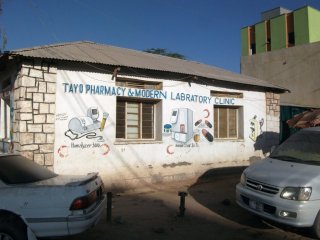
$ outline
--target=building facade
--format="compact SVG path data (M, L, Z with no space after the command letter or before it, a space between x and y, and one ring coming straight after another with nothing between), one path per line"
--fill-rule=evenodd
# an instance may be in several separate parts
M280 7L262 13L261 15L262 21L251 26L248 26L241 29L241 56L247 56L276 50L320 41L320 31L319 27L320 17L320 11L309 6L306 6L299 9L292 11Z
M69 174L85 174L89 172L99 172L107 186L128 188L137 185L177 180L199 176L207 170L216 167L247 165L253 160L262 158L278 140L279 126L279 95L286 90L259 80L228 72L196 63L124 49L83 42L43 47L12 52L2 57L1 92L3 101L1 113L6 117L2 122L2 152L15 151L42 165L49 167L58 173ZM156 67L166 65L167 71ZM214 79L207 78L211 74L216 74ZM176 65L176 72L168 69ZM97 49L102 58L97 60ZM68 59L72 51L74 59ZM134 64L127 63L134 58ZM122 53L127 54L121 61ZM111 63L116 59L117 65ZM91 55L95 60L87 58Z
M319 80L320 72L318 65L320 60L320 28L318 27L320 20L320 11L308 6L292 11L281 8L274 9L263 13L263 21L251 26L241 29L242 41L241 73L250 76L256 77L262 79L279 86L288 88L291 92L281 95L281 121L280 125L281 129L281 142L289 136L297 130L289 128L286 122L295 115L307 110L320 107L320 103L317 99L319 94L320 82Z

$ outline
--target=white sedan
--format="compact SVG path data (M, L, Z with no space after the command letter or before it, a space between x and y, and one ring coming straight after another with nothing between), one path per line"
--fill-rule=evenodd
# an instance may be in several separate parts
M103 182L97 173L92 173L85 176L70 176L58 175L44 167L37 164L19 155L0 155L0 239L11 240L19 240L34 239L37 237L46 237L72 235L82 232L95 225L100 219L105 209L106 202L106 198L103 187Z

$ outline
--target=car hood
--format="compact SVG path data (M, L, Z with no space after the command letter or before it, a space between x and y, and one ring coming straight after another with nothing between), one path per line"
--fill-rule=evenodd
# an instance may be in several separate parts
M35 182L30 185L37 186L78 186L83 185L97 178L98 173L91 173L87 175L58 175L55 177L49 179L36 182Z
M249 178L261 182L280 187L295 186L308 186L313 185L314 182L319 182L318 178L320 174L320 166L314 165L297 163L285 161L269 158L258 162L257 162L246 169L245 171L247 178Z

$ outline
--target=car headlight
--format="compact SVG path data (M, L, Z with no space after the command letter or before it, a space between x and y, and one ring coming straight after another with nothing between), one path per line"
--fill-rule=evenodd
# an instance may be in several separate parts
M240 178L240 182L244 187L246 185L247 177L246 179L246 174L244 173L242 173Z
M281 196L282 198L290 200L303 201L308 201L310 197L312 192L312 188L310 187L287 187L282 191Z

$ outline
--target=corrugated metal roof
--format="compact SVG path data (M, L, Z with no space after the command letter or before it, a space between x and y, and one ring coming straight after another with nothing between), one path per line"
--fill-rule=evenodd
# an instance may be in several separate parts
M259 79L235 73L201 63L173 58L129 49L121 48L108 45L98 44L93 42L84 41L80 42L75 42L47 45L37 47L14 50L9 53L11 55L16 55L25 57L62 60L81 62L93 63L127 67L151 70L164 71L168 72L186 74L211 79L238 83L270 88L280 91L288 91L288 90Z

